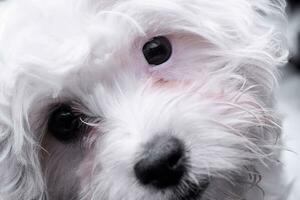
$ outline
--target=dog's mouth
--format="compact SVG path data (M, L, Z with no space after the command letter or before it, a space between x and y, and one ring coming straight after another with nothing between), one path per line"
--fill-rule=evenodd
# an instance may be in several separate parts
M208 187L210 182L209 181L207 178L206 180L204 180L199 184L193 182L188 180L186 181L175 189L173 194L169 200L200 200Z

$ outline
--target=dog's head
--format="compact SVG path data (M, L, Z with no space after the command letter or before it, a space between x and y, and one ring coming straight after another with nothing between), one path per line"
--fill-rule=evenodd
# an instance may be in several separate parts
M0 199L30 199L88 200L92 199L111 200L167 200L232 199L240 197L257 180L256 163L269 161L279 133L278 123L272 111L272 90L276 82L276 66L282 63L286 56L285 40L279 28L284 24L284 1L256 0L104 0L8 0L1 3L0 44L1 89L0 100Z

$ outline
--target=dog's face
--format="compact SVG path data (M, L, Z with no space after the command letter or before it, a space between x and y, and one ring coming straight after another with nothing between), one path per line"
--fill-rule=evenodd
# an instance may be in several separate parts
M0 30L1 87L1 111L0 119L5 131L0 137L3 162L0 168L0 177L4 177L0 188L0 199L37 199L43 196L53 200L88 200L92 199L111 200L162 200L239 199L259 178L255 170L256 164L267 160L276 142L279 131L276 119L271 111L271 93L275 82L276 68L285 58L284 40L277 26L283 19L284 2L264 0L224 0L220 1L200 0L121 0L63 0L44 1L40 0L13 1L3 3Z

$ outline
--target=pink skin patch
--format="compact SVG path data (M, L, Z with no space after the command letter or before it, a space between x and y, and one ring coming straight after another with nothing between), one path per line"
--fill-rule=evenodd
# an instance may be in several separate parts
M153 83L153 87L156 88L164 88L180 90L184 90L189 89L189 88L194 82L191 80L185 80L179 81L171 80L167 80L159 78L152 77L151 80ZM219 89L219 91L217 91L205 92L205 94L201 93L198 94L209 99L224 99L225 97L225 93L224 89ZM201 85L199 87L201 90ZM197 90L197 87L194 88ZM193 90L194 92L194 89Z

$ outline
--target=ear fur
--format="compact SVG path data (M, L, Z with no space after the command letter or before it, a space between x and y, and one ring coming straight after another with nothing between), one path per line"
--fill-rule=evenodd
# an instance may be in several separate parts
M25 110L26 104L22 104L20 99L25 97L23 91L13 90L7 90L10 91L15 91L10 94L3 94L5 90L1 90L0 101L0 180L0 200L17 200L21 199L38 200L45 198L43 178L41 174L41 171L39 159L40 146L38 145L38 141L31 132L25 116L27 114Z
M17 87L21 84L15 82L15 77L2 58L1 49L0 52L0 133L0 200L18 200L22 199L31 200L41 200L46 196L44 192L44 185L39 162L39 151L40 149L26 121L26 112L23 112L25 104L23 104L24 92L22 92L23 87ZM7 1L0 1L0 36L2 30L5 29L6 17L6 13L9 7L15 0Z

